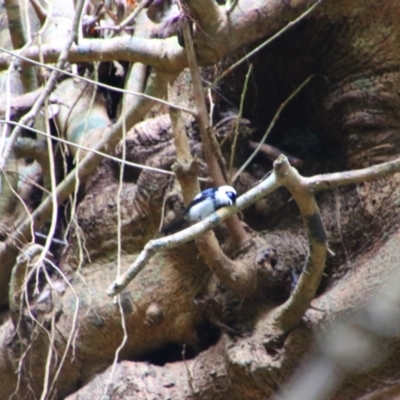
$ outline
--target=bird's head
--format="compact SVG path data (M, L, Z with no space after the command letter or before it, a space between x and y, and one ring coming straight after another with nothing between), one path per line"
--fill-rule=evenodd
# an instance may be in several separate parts
M235 189L232 186L226 185L218 188L218 189L220 192L225 194L231 201L231 205L233 205L236 203L237 193Z

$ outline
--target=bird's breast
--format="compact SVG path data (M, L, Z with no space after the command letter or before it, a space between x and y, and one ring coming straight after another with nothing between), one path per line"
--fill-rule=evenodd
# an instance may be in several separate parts
M191 207L189 211L186 219L191 222L201 220L212 214L215 210L214 202L211 198L202 201L199 203Z

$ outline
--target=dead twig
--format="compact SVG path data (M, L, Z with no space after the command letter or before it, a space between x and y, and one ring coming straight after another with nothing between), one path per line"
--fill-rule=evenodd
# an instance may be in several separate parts
M291 165L297 168L301 167L303 164L303 160L300 159L286 152L282 151L278 148L272 145L263 143L259 148L259 142L249 141L249 147L254 150L258 148L261 155L265 156L265 157L273 162L283 153L288 159Z
M305 79L285 100L279 107L274 116L266 131L258 145L251 155L236 173L232 180L233 183L239 178L240 174L244 171L260 150L263 144L264 144L280 115L283 110L287 105L316 75L311 75Z
M251 75L252 69L252 64L250 64L246 75L244 84L243 89L241 95L240 104L238 114L235 123L235 127L234 136L231 147L231 155L229 165L229 174L228 172L230 182L232 182L232 173L234 161L236 147L239 134L239 128L240 122L242 118L244 102L248 86L248 82Z

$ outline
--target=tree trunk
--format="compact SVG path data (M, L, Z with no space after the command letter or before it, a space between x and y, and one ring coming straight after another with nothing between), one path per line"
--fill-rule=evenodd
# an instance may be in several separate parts
M321 2L314 8L312 1L240 1L219 5L213 0L198 2L186 0L181 15L175 2L149 2L137 17L134 33L117 27L131 13L130 2L116 2L115 8L85 10L83 36L71 48L68 60L81 66L77 74L143 94L139 97L121 94L66 76L52 92L53 106L44 105L52 126L36 118L35 128L52 133L52 149L27 129L12 144L12 133L0 148L3 152L10 142L12 151L6 161L1 188L0 299L3 310L0 331L0 397L76 399L98 398L189 399L321 399L396 398L399 353L397 271L400 261L399 234L399 101L398 91L400 44L398 40L400 5L394 0L381 3L368 0ZM223 209L202 224L168 239L160 237L159 228L178 216L198 184L204 189L223 177L232 178L240 170L239 177L232 183L241 197L234 208ZM11 115L0 109L2 117L19 119L21 110L30 110L38 94L22 97L3 91L13 107ZM220 74L274 34L275 39L219 81ZM45 63L56 62L62 42L44 44L41 51ZM191 23L196 60L190 59L190 37L185 36L183 48L177 43L187 19ZM203 86L215 83L208 92L196 89L195 65L186 60L200 63ZM114 26L115 37L105 38L96 18ZM266 135L267 141L243 172L239 169ZM123 274L136 265L135 277L122 291ZM33 60L40 57L38 42L22 53ZM211 118L201 116L201 101L206 101ZM0 57L1 69L12 60L5 52ZM22 175L42 186L44 191L24 182ZM40 235L51 233L56 240L46 243ZM240 211L240 219L223 221ZM203 233L213 225L215 236ZM175 117L168 106L180 109ZM233 151L233 171L228 169ZM31 220L36 234L32 239Z

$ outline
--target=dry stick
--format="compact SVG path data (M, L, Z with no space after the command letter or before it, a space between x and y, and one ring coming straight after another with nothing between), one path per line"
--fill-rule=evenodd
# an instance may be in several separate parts
M112 283L107 292L108 296L114 296L122 291L135 277L145 266L152 256L158 252L175 248L192 240L199 237L239 211L245 208L276 190L281 184L277 182L274 172L269 177L237 199L236 206L223 208L205 219L188 228L166 237L149 241L144 248L135 261L128 269L125 273Z
M151 38L144 38L128 35L119 37L107 39L83 39L77 44L71 47L69 58L70 63L82 63L98 61L111 62L116 60L131 62L141 62L159 70L169 71L177 73L187 66L184 52L177 42L176 37L171 37L163 39ZM42 47L44 57L46 63L54 63L58 60L58 56L61 51L61 47L56 44L49 44ZM38 46L31 46L22 52L26 57L26 63L30 64L33 60L37 60L39 52ZM12 57L4 55L0 55L0 71L8 68L12 61ZM5 53L15 56L15 52L6 52L1 48ZM25 62L20 65L25 68ZM16 55L22 51L18 49Z
M171 122L173 138L174 138L174 143L177 155L177 162L184 163L190 161L192 158L188 137L186 131L185 123L182 116L181 111L171 108L170 107L169 112ZM172 100L176 96L174 92L174 88L169 84L168 91L168 98Z
M314 193L322 190L333 189L344 185L360 183L390 176L397 172L400 172L400 158L397 159L362 169L357 170L332 173L317 175L310 177L304 178L311 192Z
M238 179L240 175L247 167L260 150L274 126L281 113L288 103L301 91L303 87L309 83L309 81L316 75L311 75L299 85L279 107L265 133L262 138L257 147L246 161L240 168L235 175L232 180L233 183Z
M10 119L11 117L11 109L10 105L11 101L11 86L10 88L11 73L12 72L8 71L5 76L3 81L0 87L2 89L4 83L6 87L5 92L6 99L5 100L5 118ZM4 150L6 140L8 136L9 128L11 127L7 126L3 126L0 138L0 156ZM1 184L1 177L0 179L0 186Z
M222 171L217 159L217 154L220 150L213 131L212 127L209 126L207 109L205 99L204 89L202 83L190 30L188 23L184 20L183 27L183 31L189 66L192 78L196 108L198 112L197 118L202 142L204 156L208 167L208 172L212 179L215 185L219 186L224 185L226 181L222 173ZM229 229L233 241L240 249L248 240L248 236L236 214L225 222Z
M158 168L131 162L108 154L61 138L53 136L28 126L21 126L25 129L46 137L50 136L54 141L58 141L67 145L75 147L82 150L102 156L104 158L132 167L168 175L175 176L174 172ZM47 159L47 153L44 153L44 149L42 144L36 140L25 138L18 138L14 145L14 151L19 153L21 157L34 157L40 164L44 157ZM13 125L22 125L17 122L9 120L4 120L0 119L0 123L3 123ZM207 178L198 177L199 181L207 182Z
M29 125L30 122L33 121L43 104L45 100L50 94L57 82L59 72L53 70L44 88L32 108L20 121L22 125ZM67 39L66 43L60 54L57 64L57 69L62 69L64 66L68 58L69 50L73 43L78 37L77 33L79 28L79 23L85 1L86 0L79 0L76 8L76 12L72 24L72 30L70 35ZM11 151L13 145L17 137L22 131L22 127L18 126L12 132L0 158L0 171L4 170L5 163Z
M255 287L257 283L256 278L251 268L250 268L242 262L233 262L224 254L213 232L209 232L196 239L196 244L200 253L204 258L207 265L214 272L221 282L233 290L243 293L248 292ZM174 170L181 186L185 202L187 205L200 190L197 178L198 164L191 156L189 144L181 114L179 111L170 109L170 113L174 139L177 152L178 163L174 166Z
M142 93L144 92L148 73L148 69L147 65L137 62L132 64L128 71L126 80L126 84L124 89L135 92ZM140 97L127 97L124 93L124 97L126 97L126 102L125 108L131 106L133 102L136 102L140 100Z
M277 335L287 332L299 323L315 294L324 268L327 248L324 229L313 194L318 191L337 188L341 186L369 181L390 176L400 171L400 157L398 159L370 167L358 170L318 175L311 177L301 177L294 168L284 167L281 172L286 174L297 185L293 186L285 185L291 192L299 207L308 232L310 244L310 253L308 257L302 274L291 297L281 306L274 311L265 323L275 326L278 330Z
M58 205L55 190L57 185L56 178L56 172L55 161L52 142L50 131L49 105L49 99L46 97L44 101L44 119L46 132L48 133L46 140L48 157L47 164L41 164L42 170L42 176L44 187L48 188L48 180L49 180L52 199L53 200L52 215L48 235L41 255L35 264L38 266L43 263L45 257L50 248L54 234L55 234L58 215ZM44 386L44 390L42 393L42 398L46 391L48 384L47 379L49 379L49 364L46 362L46 369ZM78 18L80 20L81 16L75 14L73 19ZM40 54L41 62L43 62L42 54ZM45 175L49 174L49 178ZM46 171L46 166L49 169Z
M272 42L281 35L288 30L294 25L303 19L311 13L323 0L319 0L303 13L299 17L294 20L290 22L283 28L249 53L241 59L239 60L228 68L218 77L214 80L211 86L214 86L221 80L233 71L237 67L247 60L263 48Z
M52 199L52 215L49 229L47 238L41 254L38 259L35 263L37 267L43 263L44 259L50 248L54 234L55 234L58 216L58 208L57 197L55 191L57 186L56 177L56 171L54 155L51 138L50 134L47 138L47 144L48 160L50 179L50 187L51 191L50 195ZM48 102L46 98L45 103L46 103L45 110L45 126L47 131L50 132L50 126L48 114ZM46 364L46 370L44 386L44 393L47 390L48 382L46 379L49 379L48 372L49 364Z
M212 139L210 133L210 126L208 122L208 115L204 91L201 80L201 77L198 65L190 29L188 23L185 21L183 25L183 31L189 67L192 79L195 103L197 111L196 117L200 132L204 156L208 167L208 172L214 184L218 186L226 184L226 182L219 164L216 153L218 148L213 147Z
M122 306L121 295L116 298L120 314L121 327L123 332L123 337L119 345L115 351L113 362L111 368L110 375L107 381L101 400L106 398L109 388L112 383L119 356L128 339L128 335L126 325L125 314ZM121 197L123 188L124 164L122 164L120 169L119 178L119 184L116 196L117 196L117 238L117 277L119 277L121 273L122 247L122 234ZM122 159L125 160L126 156L126 124L123 122L122 133ZM124 95L122 101L121 113L124 114L127 103L126 95ZM129 71L132 71L132 65ZM125 87L128 83L126 80ZM143 86L144 88L144 81Z
M232 172L233 166L236 147L238 135L239 135L239 126L240 122L243 112L243 110L245 95L247 91L248 83L252 70L252 64L250 64L249 67L248 71L246 75L244 84L241 96L240 104L235 126L235 131L233 140L231 148L231 156L229 166L229 172L228 174L230 182L232 182Z
M80 181L78 177L73 194L70 195L69 214L68 222L64 230L64 239L68 237L71 228L74 224L76 233L76 239L79 256L78 263L76 269L76 277L79 277L82 281L86 283L86 281L80 273L84 257L83 255L85 246L85 241L82 237L78 220L76 216L76 211L78 200L78 193L80 185ZM90 101L86 111L86 117L84 118L84 126L81 127L80 132L86 132L88 125L88 118L93 108L98 91L98 87L95 87L90 97ZM70 107L66 121L70 120L74 108L78 103L81 96L85 96L89 85L85 85L85 88L82 93L78 96ZM75 153L73 152L75 160L75 170L79 170L79 163L84 154L79 150ZM66 134L65 124L63 128L64 133L61 133L62 126L56 128L59 136ZM62 150L64 163L66 162L66 148ZM97 65L94 71L95 79L98 79L98 69ZM64 170L67 171L67 166L64 164ZM90 263L90 255L88 259Z
M47 137L48 151L50 170L51 194L50 194L52 205L51 203L52 215L51 222L49 230L49 234L42 252L39 258L36 262L37 267L42 263L51 244L51 240L55 232L58 213L58 206L56 190L57 185L56 181L54 159L51 137ZM72 45L73 41L78 39L79 26L82 15L85 0L79 0L72 23L72 31L67 41L68 42L64 53L60 55L59 63L56 64L60 69L62 68L67 59L70 46ZM45 96L40 95L33 107L38 107L37 112L44 103L45 105L45 112L46 128L49 132L50 130L48 114L48 96L55 86L59 73L54 71L50 74L49 80L44 88ZM51 361L53 353L53 342L50 337L50 340L45 368L45 373L43 379L43 389L41 395L40 400L44 400L47 395L49 387ZM54 335L54 325L51 330ZM40 54L41 60L39 61L43 62L42 58L42 54ZM51 80L52 84L48 85Z
M15 265L13 268L10 278L9 287L9 306L11 314L11 318L13 323L16 328L18 324L18 319L20 316L20 311L22 308L22 302L23 288L25 284L28 273L28 267L31 260L34 257L42 251L43 247L37 244L32 244L29 248L24 250L17 258Z
M270 144L264 144L260 148L259 152L266 158L272 161L274 161L278 158L280 154L284 154L288 159L291 165L297 168L301 167L304 163L302 159L295 157L287 152L283 151L276 147ZM250 140L248 144L250 149L254 150L258 148L259 143Z

